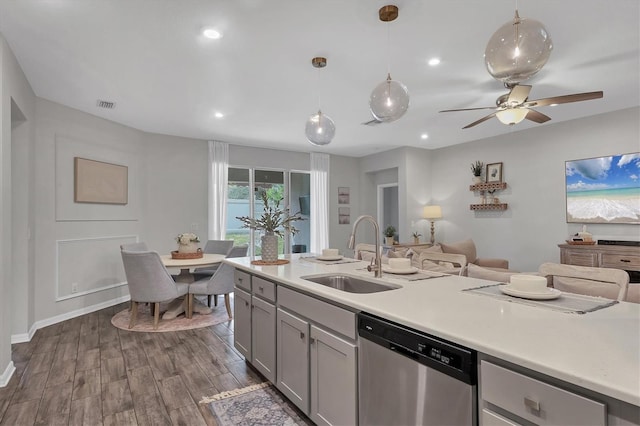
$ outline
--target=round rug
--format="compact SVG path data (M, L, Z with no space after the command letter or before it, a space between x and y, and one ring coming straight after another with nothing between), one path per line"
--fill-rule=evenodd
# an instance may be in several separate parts
M140 303L138 306L138 312L136 322L133 328L129 329L130 312L128 308L115 314L111 320L112 325L123 330L129 331L146 332L162 332L186 330L206 327L225 322L231 321L226 310L223 297L219 297L218 306L212 306L212 314L202 315L194 312L192 319L187 319L183 313L176 318L164 320L162 316L168 305L163 303L160 306L160 318L158 328L154 330L153 323L153 317L150 312L150 305ZM233 313L233 303L231 305ZM234 298L231 298L232 303Z

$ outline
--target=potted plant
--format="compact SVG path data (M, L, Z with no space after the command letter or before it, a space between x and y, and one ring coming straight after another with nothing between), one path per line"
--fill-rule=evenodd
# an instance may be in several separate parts
M419 238L423 235L417 232L413 232L412 236L413 238L414 244L418 244L420 243L420 239Z
M198 249L197 243L201 242L196 234L190 233L181 233L175 238L178 243L178 253L196 253Z
M473 176L473 182L477 184L482 182L482 178L481 178L484 166L484 163L478 160L474 162L476 163L471 163L471 169Z
M392 225L388 225L384 230L385 240L386 245L393 245L394 243L394 236L396 232L396 228Z
M268 191L261 191L261 199L264 205L264 209L260 218L252 218L247 216L235 217L243 223L243 228L250 228L250 229L265 232L261 239L262 260L272 262L277 260L278 256L278 237L284 237L284 231L289 231L293 236L299 231L294 227L293 222L300 220L304 220L299 213L291 214L289 208L280 208L281 196L269 197Z

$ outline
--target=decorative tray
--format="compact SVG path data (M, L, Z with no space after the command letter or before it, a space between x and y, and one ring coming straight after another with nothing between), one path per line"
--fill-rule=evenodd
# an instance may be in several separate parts
M195 259L202 258L203 254L202 249L198 248L197 252L191 253L180 253L177 251L172 251L171 254L172 259Z
M578 241L566 240L567 244L574 245L595 245L596 243L596 241Z
M250 264L257 265L267 266L272 265L281 265L288 264L290 260L284 259L279 259L275 261L254 260L250 262L252 263Z

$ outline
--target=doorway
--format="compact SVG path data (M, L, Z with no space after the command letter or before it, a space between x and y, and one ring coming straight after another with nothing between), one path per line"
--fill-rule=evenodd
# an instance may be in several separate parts
M399 202L398 183L379 184L377 192L378 192L377 197L378 202L377 211L378 222L382 232L390 225L396 229L396 233L394 236L395 241L399 241L399 237L398 233L399 227Z

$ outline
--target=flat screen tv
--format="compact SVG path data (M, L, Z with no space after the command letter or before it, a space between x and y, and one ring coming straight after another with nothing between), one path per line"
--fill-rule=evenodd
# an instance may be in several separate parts
M566 215L568 223L615 223L640 224L640 153L624 154L577 160L567 161L565 165L566 185Z

